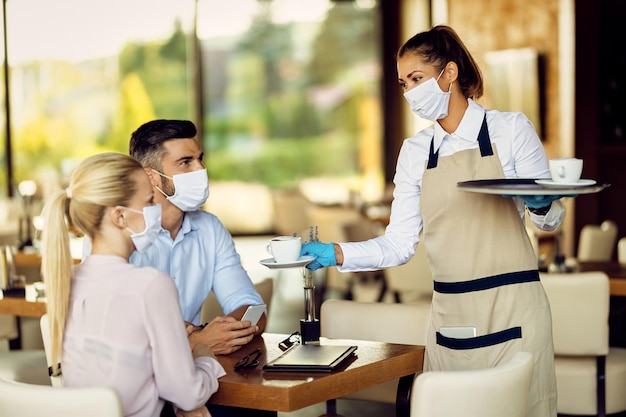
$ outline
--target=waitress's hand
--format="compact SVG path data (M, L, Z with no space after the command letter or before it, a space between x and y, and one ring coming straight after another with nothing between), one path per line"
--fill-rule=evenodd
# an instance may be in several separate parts
M337 262L334 247L334 243L310 242L302 245L301 252L301 256L312 256L316 259L306 265L306 268L313 271L323 267L336 266Z
M503 197L508 198L518 198L522 199L527 207L531 209L539 209L551 207L550 206L553 201L566 197L562 195L503 195Z

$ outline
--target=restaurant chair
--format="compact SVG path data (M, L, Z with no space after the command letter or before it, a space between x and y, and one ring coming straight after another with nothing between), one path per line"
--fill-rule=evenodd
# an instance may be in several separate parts
M288 236L294 233L300 234L301 231L308 229L311 225L308 216L308 209L313 204L297 190L272 190L273 210L273 224L274 230L277 235L284 235Z
M430 319L430 312L431 304L424 302L412 304L405 304L374 302L362 302L334 299L323 301L321 308L320 321L322 337L332 338L364 340L391 343L421 345L425 345ZM342 399L363 400L393 404L399 401L408 401L408 399L397 398L399 379L341 397ZM329 400L327 404L327 417L336 415L336 400Z
M433 280L423 241L421 239L416 248L413 257L406 264L385 269L384 274L387 286L387 291L392 294L394 301L399 303L403 302L430 301L433 291Z
M349 241L344 228L345 225L367 220L360 211L352 207L336 205L329 206L315 205L309 207L307 211L307 216L311 226L316 226L318 231L318 239L323 242L345 242ZM317 273L324 274L323 283L323 294L340 294L344 297L348 297L355 296L349 291L353 290L352 285L358 274L353 272L340 272L335 266L318 270ZM308 240L308 233L302 235L304 241Z
M0 415L4 417L46 417L50 416L77 417L122 417L123 413L120 398L114 389L106 387L70 388L60 388L16 382L0 377Z
M8 314L0 314L0 351L8 351L10 347L9 341L18 337L19 335L16 317L12 315Z
M63 387L63 378L62 374L54 375L52 373L52 369L53 363L51 351L51 339L49 327L49 318L47 314L45 314L41 317L40 322L41 331L46 357L47 367L50 383L54 387Z
M611 261L616 245L618 229L616 223L610 220L606 220L599 225L586 225L582 228L580 233L577 254L577 261L582 262L598 262Z
M558 397L557 410L560 414L604 416L626 410L626 396L623 391L626 386L626 349L609 346L609 278L604 272L581 272L560 274L541 274L541 280L551 306Z
M617 246L618 256L617 254L618 261L622 266L626 266L626 237L623 237L619 239Z
M45 354L43 349L13 350L9 350L9 340L18 337L18 331L16 317L9 315L2 314L0 317L0 340L4 345L0 351L0 375L10 380L34 384L50 385L47 373L47 368Z
M384 272L380 270L368 271L352 272L349 274L350 280L347 284L348 288L343 298L350 300L369 302L378 301L382 301L387 291L387 287L385 279ZM380 224L364 217L358 220L343 225L343 230L346 242L359 242L368 240L376 237L380 235Z
M411 397L411 417L525 417L527 413L528 401L533 369L532 364L532 354L525 352L517 352L511 360L494 368L459 371L436 371L424 372L417 376L414 382Z
M201 317L200 322L203 323L209 322L218 316L224 315L224 313L212 290L204 303L201 312ZM272 302L274 283L273 278L266 278L261 281L254 284L257 291L266 305L267 311L266 320L268 320L271 303Z

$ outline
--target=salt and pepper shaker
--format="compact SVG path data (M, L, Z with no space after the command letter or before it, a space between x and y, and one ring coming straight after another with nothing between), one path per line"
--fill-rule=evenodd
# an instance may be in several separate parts
M305 319L300 319L301 335L303 344L314 344L319 343L320 331L320 323L315 314L315 300L314 295L315 285L312 271L305 267L303 270L303 281L305 305ZM318 237L318 227L311 226L309 230L309 242L319 242Z

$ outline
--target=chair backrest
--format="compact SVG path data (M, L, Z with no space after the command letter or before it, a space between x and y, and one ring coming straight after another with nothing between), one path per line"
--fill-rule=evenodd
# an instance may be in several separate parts
M411 417L525 417L527 413L528 399L532 375L532 354L525 352L518 352L509 362L493 368L487 369L459 371L439 371L425 372L417 376L414 382L411 397Z
M320 317L321 335L325 337L376 341L390 343L425 345L427 331L430 319L430 303L403 304L374 302L361 302L345 300L334 300L327 300L322 303Z
M428 296L432 296L433 290L433 280L423 240L416 247L414 255L406 264L394 267L388 268L384 270L385 278L387 282L388 290L392 291L396 291L400 293L408 291L414 291Z
M211 291L204 303L201 312L201 316L200 323L208 322L217 316L225 314L216 298L215 294ZM265 278L265 279L255 284L255 288L263 300L267 307L268 317L270 309L273 293L273 287L274 283L273 278Z
M603 272L580 272L576 273L553 274L541 273L541 281L549 300L552 314L553 337L555 354L562 355L608 355L609 328L608 323L610 292L608 276Z
M619 239L617 246L618 253L617 258L618 258L618 262L623 265L626 265L626 237L623 237Z
M617 234L618 233L617 226L612 220L606 220L600 225L586 225L581 229L577 254L578 261L611 261L616 246Z
M16 317L11 315L5 314L0 314L0 339L5 345L0 351L8 350L8 342L10 339L14 339L19 336Z
M44 314L40 320L40 325L43 343L46 356L46 361L50 372L53 365L52 355L51 350L51 339L49 327L49 318L47 314ZM63 375L55 375L57 376L50 375L50 379L52 387L63 387Z
M16 382L0 377L0 415L4 417L20 417L27 416L31 417L46 416L82 417L86 416L93 417L123 417L123 412L120 398L113 388L105 387L73 388L56 388L49 386L27 384Z

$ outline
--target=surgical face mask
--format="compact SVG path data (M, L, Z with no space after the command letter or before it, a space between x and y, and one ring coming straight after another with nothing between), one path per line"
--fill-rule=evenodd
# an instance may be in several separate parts
M155 241L161 228L161 222L162 210L160 204L153 205L144 207L142 211L122 206L116 207L143 215L146 228L141 232L137 233L128 227L126 228L131 234L131 239L138 253L141 253L147 250Z
M155 170L152 171L166 178L173 180L175 190L174 195L169 196L163 192L160 188L156 187L169 201L180 209L185 212L198 210L204 205L209 195L208 177L205 169L201 169L196 171L180 174L176 174L171 177L165 175Z
M437 79L432 78L413 88L404 94L405 99L409 102L412 111L420 117L424 119L434 121L445 118L448 114L448 110L451 93L452 83L448 92L442 91L437 82L445 70L442 70Z

